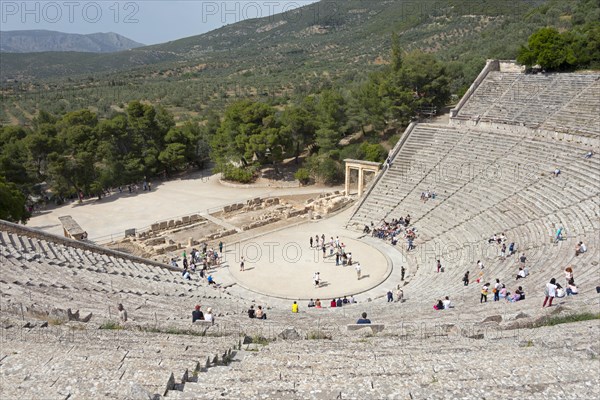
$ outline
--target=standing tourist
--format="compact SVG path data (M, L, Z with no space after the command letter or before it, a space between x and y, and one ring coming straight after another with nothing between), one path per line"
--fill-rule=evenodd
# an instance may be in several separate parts
M544 308L548 302L548 307L552 306L553 299L556 297L556 293L557 287L555 278L552 278L549 283L546 284L545 293L545 297L542 308Z

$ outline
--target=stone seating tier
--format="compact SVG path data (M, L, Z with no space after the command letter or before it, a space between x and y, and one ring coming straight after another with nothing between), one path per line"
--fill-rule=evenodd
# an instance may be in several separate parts
M595 135L600 134L600 98L597 94L600 87L600 74L594 73L523 74L491 71L458 112L458 118L494 122L510 125L522 125L554 131L577 132Z

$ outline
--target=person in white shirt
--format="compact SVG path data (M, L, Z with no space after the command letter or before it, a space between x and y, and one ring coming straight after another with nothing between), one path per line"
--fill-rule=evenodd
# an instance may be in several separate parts
M575 251L575 256L579 256L579 255L584 253L588 250L583 242L579 242L576 246Z
M401 285L397 285L396 296L396 302L402 302L403 298L403 291L400 286Z
M553 299L556 297L556 291L557 289L556 282L555 278L552 278L549 283L546 284L545 295L545 299L543 303L543 308L545 307L548 302L548 307L551 307Z
M357 279L360 280L361 278L361 268L360 263L357 262L355 266L355 268L357 275Z
M449 296L446 296L444 300L442 301L445 310L452 308L453 308L453 306L449 298Z
M578 289L573 280L570 280L567 286L566 292L567 296L575 295L578 294Z
M496 279L496 283L494 285L494 292L493 290L494 297L494 301L499 301L500 297L499 297L502 286L499 279Z
M313 276L313 280L315 287L318 287L320 283L320 276L319 272L315 272Z
M205 321L209 321L214 323L214 318L212 312L212 308L209 307L204 314L204 319Z

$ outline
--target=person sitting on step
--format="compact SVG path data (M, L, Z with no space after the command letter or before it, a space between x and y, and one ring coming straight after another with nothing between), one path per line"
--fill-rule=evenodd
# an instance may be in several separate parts
M192 313L192 322L194 322L198 320L204 320L204 316L202 311L200 310L201 306L196 304L195 309Z
M369 320L367 317L367 313L365 312L363 312L360 319L357 320L356 324L371 324L370 318Z

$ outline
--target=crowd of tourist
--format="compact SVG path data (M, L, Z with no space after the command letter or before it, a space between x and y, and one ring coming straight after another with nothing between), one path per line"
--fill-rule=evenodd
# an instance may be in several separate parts
M374 237L376 237L385 241L389 241L392 245L396 246L400 238L406 241L407 251L411 251L415 248L414 243L416 236L416 228L410 226L411 218L410 214L406 214L408 216L397 219L394 218L390 221L381 220L377 227L372 221L370 226L366 224L362 233L369 233Z
M181 261L183 268L181 273L184 280L192 280L192 276L197 273L200 280L206 280L207 284L212 285L216 284L210 272L210 270L221 265L222 254L224 245L221 241L218 246L218 250L213 248L208 248L208 244L204 243L200 250L193 248L189 254L184 250L181 256ZM179 264L177 258L171 258L171 265L174 267L179 268ZM242 266L243 264L243 256L242 258Z
M208 271L212 266L219 266L224 243L220 242L217 250L203 245L201 250L193 249L188 257L184 250L182 257L184 279L191 279L191 274L199 272L201 278L206 278L209 284L215 283ZM522 286L518 286L511 293L500 279L496 278L494 283L487 282L483 283L485 266L482 260L477 260L476 267L479 273L475 281L481 285L479 303L487 303L491 291L494 303L503 300L511 303L525 300L526 295ZM323 258L335 256L336 266L354 266L359 280L361 277L361 264L352 260L352 255L338 237L331 236L328 241L323 233L310 238L309 243L312 248L323 253ZM410 227L410 214L403 218L393 219L389 222L382 220L378 226L365 226L365 232L383 240L388 240L394 245L400 237L410 240L407 250L411 251L416 229ZM574 281L573 268L570 266L565 269L565 283L564 287L553 278L545 285L545 297L542 307L551 307L555 298L577 295L579 291ZM498 247L498 256L502 261L517 253L516 243L510 242L504 233L491 235L487 242ZM525 252L521 252L517 259L518 269L516 280L524 279L530 275ZM395 290L388 290L384 297L388 303L404 301L404 293L399 284ZM356 303L354 296L334 298L329 302L329 308L337 308ZM204 314L197 305L192 315L192 320L215 321L210 308ZM247 312L250 319L267 319L266 314L261 306L251 305ZM433 309L438 310L447 310L455 307L448 295L434 303ZM581 240L575 247L575 256L579 256L588 250ZM308 308L324 308L320 299L309 299ZM321 284L320 272L315 272L313 276L314 286L319 288ZM464 286L469 286L471 278L470 271L466 271L462 280ZM437 259L435 269L437 273L445 272L441 260ZM290 311L295 314L300 312L300 305L294 300ZM367 324L371 321L366 318L365 312L356 324ZM561 239L564 228L560 227L555 235L555 239ZM244 272L244 257L240 263L240 270ZM403 281L406 267L401 266ZM177 266L177 260L173 259L173 265Z
M353 262L353 257L351 252L349 252L345 244L341 242L338 235L334 240L332 235L328 241L324 233L321 236L317 235L309 237L309 244L311 248L317 251L321 251L324 259L331 257L335 257L335 266L353 266L357 274L357 279L360 280L362 275L362 268L359 262ZM313 272L313 276L312 280L315 288L321 287L322 283L320 272Z

